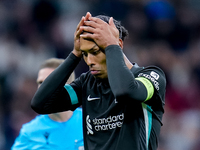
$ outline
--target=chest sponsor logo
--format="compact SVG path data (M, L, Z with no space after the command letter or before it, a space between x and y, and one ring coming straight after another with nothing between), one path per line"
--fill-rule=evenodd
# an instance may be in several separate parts
M101 98L100 97L96 97L92 98L91 99L90 94L87 99L89 101L97 100Z
M94 135L92 134L94 134L93 130L98 131L96 132L100 131L111 130L117 128L121 128L123 123L124 117L124 113L121 113L121 114L114 116L110 116L106 118L95 118L91 120L89 116L90 115L87 115L86 120L87 135L88 134ZM95 127L93 128L92 129L92 124Z
M87 133L89 136L89 134L93 135L94 134L93 129L91 123L91 121L89 115L87 115L86 120Z

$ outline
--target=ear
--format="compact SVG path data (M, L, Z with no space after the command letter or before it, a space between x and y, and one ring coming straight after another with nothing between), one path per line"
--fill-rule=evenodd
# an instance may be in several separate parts
M121 39L119 39L119 45L123 50L123 40Z

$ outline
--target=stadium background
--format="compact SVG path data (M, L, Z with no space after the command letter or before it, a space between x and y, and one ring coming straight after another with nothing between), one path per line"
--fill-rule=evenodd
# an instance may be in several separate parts
M164 125L161 130L158 150L200 150L200 47L200 0L97 0L0 0L0 150L9 150L21 127L25 123L29 121L37 115L30 107L30 101L37 88L36 81L37 73L39 65L46 59L52 57L64 58L71 52L73 45L73 35L80 18L90 11L93 15L103 14L111 16L118 20L129 30L129 37L125 42L124 50L130 60L136 62L141 66L145 66L151 64L160 66L165 71L167 78L166 103L163 121ZM87 66L82 62L75 71L77 76L82 72L87 70Z

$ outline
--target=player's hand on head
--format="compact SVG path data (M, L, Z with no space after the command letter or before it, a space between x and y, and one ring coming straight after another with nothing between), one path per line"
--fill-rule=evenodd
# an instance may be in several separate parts
M79 27L84 31L88 33L80 36L84 37L82 38L90 39L94 40L99 47L103 49L110 45L119 45L119 32L115 25L113 21L113 20L112 16L109 21L109 24L98 18L89 16L91 17L87 18L90 20L84 20L84 26Z
M83 16L80 21L78 25L77 26L76 31L74 33L74 44L73 53L78 57L82 57L82 52L80 50L80 35L83 31L83 29L79 28L84 25L84 21L88 20L88 18L92 15L88 12L87 11L86 16Z

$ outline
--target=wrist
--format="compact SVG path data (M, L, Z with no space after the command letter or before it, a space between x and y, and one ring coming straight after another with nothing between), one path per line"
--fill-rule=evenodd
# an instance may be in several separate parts
M112 44L114 45L109 45L105 48L105 52L106 51L114 49L121 49L122 50L120 46L116 44Z
M72 53L77 57L82 58L82 52L80 51L76 51L78 50L73 49Z

